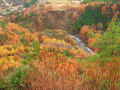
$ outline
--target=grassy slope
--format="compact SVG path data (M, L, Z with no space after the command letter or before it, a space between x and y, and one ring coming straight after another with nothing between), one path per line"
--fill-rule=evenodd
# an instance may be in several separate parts
M0 47L1 52L0 53L0 76L1 74L0 81L0 89L5 89L9 88L13 89L24 88L28 89L28 87L33 89L37 87L42 88L48 90L57 89L59 88L63 90L71 90L75 89L80 90L87 89L96 90L100 89L102 90L106 89L119 90L119 78L120 74L119 72L120 58L118 57L113 57L109 58L110 59L107 63L105 60L108 59L105 56L102 58L91 57L89 60L78 58L75 57L76 54L80 55L84 58L86 56L84 52L85 51L83 51L79 53L74 50L70 52L67 50L63 48L58 49L60 48L57 47L61 45L64 46L69 46L67 42L59 39L61 38L63 39L64 34L66 35L66 32L59 32L54 38L48 37L48 36L44 34L40 37L38 37L38 31L37 33L33 33L29 32L29 30L17 24L8 22L9 23L3 22L1 23L0 32L0 36L1 34L0 40L6 40L6 42L2 43ZM5 34L9 37L7 39L3 37L4 33ZM26 75L26 67L29 67L28 72L27 70L28 75ZM66 40L69 40L68 37L66 37ZM35 41L37 40L41 42L40 43ZM22 69L16 69L16 67L20 68ZM53 44L54 46L56 45L57 46L53 48ZM77 61L79 59L79 65ZM61 33L63 33L63 34L59 35ZM49 31L46 32L49 33ZM44 43L46 44L41 44ZM25 67L25 72L24 70Z

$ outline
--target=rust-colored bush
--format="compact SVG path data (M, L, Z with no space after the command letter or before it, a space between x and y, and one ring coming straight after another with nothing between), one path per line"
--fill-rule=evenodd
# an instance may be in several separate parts
M112 9L111 6L110 6L107 5L103 6L101 11L103 15L104 15L108 17L112 17L114 14Z
M82 80L81 80L82 78L78 76L82 73L82 69L79 66L78 62L76 61L77 62L72 61L72 59L66 57L61 55L57 52L50 52L43 50L40 54L41 62L32 62L30 63L31 67L33 67L32 73L31 71L30 74L29 78L26 82L26 86L27 90L29 88L33 88L33 89L37 88L43 90L49 90L47 89L52 90L52 89L59 90L57 89L64 90L71 90L75 89L79 90L80 88L84 88L82 87L81 86ZM79 72L78 70L79 68Z
M91 90L93 89L97 90L100 89L104 89L106 88L110 90L119 90L119 88L120 88L118 84L119 84L119 80L118 78L120 77L120 73L118 72L120 72L118 68L119 68L119 64L120 64L119 62L109 61L111 62L105 63L105 65L100 64L100 62L97 62L93 63L92 61L92 63L88 69L87 72L84 72L89 76L88 81L90 84Z
M80 31L80 36L83 40L87 41L85 40L88 40L88 33L90 32L91 28L88 26L83 26Z
M97 29L99 30L103 30L103 24L101 22L97 24Z
M115 4L111 7L114 13L119 12L120 12L120 4Z

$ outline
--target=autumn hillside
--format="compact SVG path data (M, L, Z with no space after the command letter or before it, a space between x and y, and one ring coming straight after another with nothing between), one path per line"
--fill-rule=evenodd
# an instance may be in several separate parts
M47 2L43 4L39 3L35 3L24 9L20 12L16 11L5 15L0 18L0 90L120 90L120 3L111 1L112 2L95 2L86 0L82 3L72 3L72 1L59 3L53 3Z

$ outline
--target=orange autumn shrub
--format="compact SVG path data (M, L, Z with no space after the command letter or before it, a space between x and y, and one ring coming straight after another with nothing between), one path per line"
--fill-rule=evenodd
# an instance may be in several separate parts
M101 22L97 24L97 29L99 30L103 30L103 24Z
M103 6L101 10L102 14L108 17L112 17L113 15L113 11L111 7L112 6L106 5L104 6Z
M49 90L47 89L52 90L53 88L56 89L60 89L64 90L68 89L69 90L73 90L74 88L78 89L80 88L79 86L79 82L78 80L79 78L76 73L71 73L71 74L67 71L68 72L63 72L66 70L61 70L61 67L59 71L59 72L54 69L56 68L50 67L53 69L49 70L48 67L41 63L42 64L38 63L35 65L39 64L34 70L34 71L29 74L31 75L26 83L28 83L28 88L25 89L32 89L30 88L34 89L37 88L42 90L46 89ZM65 67L64 65L63 67ZM68 68L67 70L69 70ZM60 71L60 75L59 73Z
M100 64L100 62L90 63L88 64L91 64L89 68L87 68L87 72L84 73L87 74L89 78L88 77L88 81L90 84L91 90L94 88L96 90L100 89L104 89L106 88L110 90L119 90L120 86L119 88L119 79L120 75L119 71L120 73L119 68L120 63L119 61L117 62L111 61L107 63L105 63L105 65Z
M13 16L12 14L11 19L13 22L16 18L16 16L14 15Z
M0 51L1 49L0 53L0 57L1 55L0 60L0 66L2 67L2 71L8 70L15 67L20 65L21 63L21 59L22 59L24 55L22 53L26 52L25 51L25 48L22 46L17 46L17 47L13 45L2 45L4 46L0 46Z
M82 73L82 69L80 68L78 63L77 61L75 62L71 59L65 56L59 55L59 52L55 51L56 52L49 52L47 48L46 51L44 47L44 50L41 51L39 55L40 55L40 60L41 60L40 62L36 61L31 62L30 64L33 69L30 73L29 79L26 82L26 89L33 88L33 89L37 88L42 90L46 89L50 89L50 90L54 88L55 89L70 90L82 88L84 87L80 87L81 83L80 84L81 78L82 77L78 77L80 76L78 75Z
M86 5L81 5L78 7L78 11L81 13L83 13L85 10Z
M7 23L3 21L2 22L2 23L6 23L3 27L1 24L0 29L0 42L1 40L0 47L0 66L2 67L2 71L4 71L9 70L18 66L21 64L21 61L24 57L25 59L24 53L28 51L29 51L30 47L25 46L24 43L27 42L25 43L30 44L33 42L31 41L38 40L36 33L35 34L31 34L31 33L28 29L24 28L17 24L8 22Z
M98 49L93 46L93 43L94 45L97 41L96 38L89 38L87 42L88 43L88 47L92 49L94 52L98 52Z
M100 38L101 36L100 31L94 31L93 34L94 32L94 36L93 37L89 37L89 39L87 41L88 47L92 49L93 51L97 53L99 50L98 48L93 45L96 43L97 43L97 38Z
M112 10L113 10L114 14L118 12L120 12L120 4L115 4L111 6Z
M85 57L85 51L83 50L80 51L80 56L83 57Z
M87 41L89 38L89 34L90 32L97 33L98 31L96 29L95 25L89 26L85 25L81 28L80 33L80 37L85 41Z
M73 14L73 18L75 21L78 17L79 16L77 12L74 12Z
M98 49L93 46L93 43L94 45L97 41L96 38L100 38L101 37L101 33L100 35L101 31L99 30L95 30L97 29L100 28L98 29L103 29L103 25L100 23L99 22L96 29L96 27L95 25L90 26L92 27L88 26L83 26L80 31L80 37L87 43L88 47L92 49L93 51L98 52Z
M31 33L28 29L24 28L17 24L8 22L8 24L4 27L6 28L1 28L0 31L2 33L6 35L7 35L8 41L6 43L11 44L15 43L13 44L17 43L15 42L19 43L21 38L23 38L23 37L30 42L37 37L34 37L34 34L31 34Z
M88 26L83 26L80 31L80 36L83 40L87 41L85 40L88 40L88 33L90 32L91 28Z

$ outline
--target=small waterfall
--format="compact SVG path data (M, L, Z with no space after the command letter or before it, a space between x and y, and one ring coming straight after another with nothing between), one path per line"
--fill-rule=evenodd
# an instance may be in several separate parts
M75 41L76 39L77 44L78 42L79 47L92 54L94 54L94 52L89 48L87 46L83 41L75 36L71 35L71 36Z

